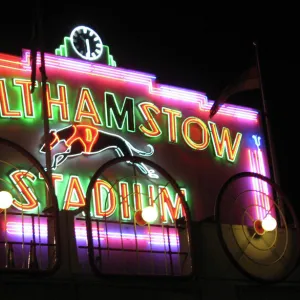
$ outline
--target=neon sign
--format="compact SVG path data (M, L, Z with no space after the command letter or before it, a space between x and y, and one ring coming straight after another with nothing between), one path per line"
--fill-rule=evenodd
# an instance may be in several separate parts
M208 118L212 104L203 93L157 83L154 75L117 68L109 49L95 32L86 27L77 27L56 51L56 55L44 54L49 82L31 81L30 51L24 50L21 58L0 54L0 132L6 148L7 139L19 146L3 153L2 162L8 162L2 169L2 177L11 188L13 200L3 227L7 236L23 243L31 242L32 236L39 243L49 242L49 235L49 207L44 177L30 163L37 160L45 167L45 152L42 107L42 92L45 88L45 98L48 111L53 186L57 197L59 210L73 211L76 217L74 226L78 250L78 254L86 252L87 241L91 236L86 234L86 221L92 234L92 244L107 253L113 250L127 249L148 252L148 257L154 253L155 263L163 268L162 259L166 255L170 257L170 267L174 262L173 258L178 257L175 269L182 270L181 259L188 247L176 225L178 219L187 216L186 221L200 221L212 215L218 189L232 174L251 169L267 173L260 147L260 137L252 138L253 133L261 134L258 121L258 112L252 109L226 104L222 106L213 121ZM137 214L145 212L144 208L156 208L155 218L146 226L138 221ZM252 204L269 206L264 195L248 200ZM22 153L14 153L15 148L26 150L35 160L23 160ZM260 181L249 181L250 185L266 192ZM87 201L87 191L90 202L89 208L80 214ZM41 62L41 56L37 53L37 68ZM144 156L143 163L138 163L137 156ZM255 213L262 215L262 210L258 207ZM32 83L36 90L31 95ZM253 139L257 148L253 151ZM181 194L188 205L183 203ZM125 261L131 256L126 254Z
M113 67L111 63L107 65L71 58L68 54L71 44L69 39L56 55L44 54L48 76L52 79L46 83L46 99L48 106L51 134L53 181L60 194L60 209L75 209L83 205L88 179L96 169L109 159L116 157L141 155L161 166L171 174L181 186L188 189L187 199L190 205L203 201L208 205L197 204L196 211L203 211L206 216L210 211L216 190L209 186L211 181L219 186L232 174L242 171L248 171L253 167L247 151L252 148L248 138L255 132L261 135L258 120L258 112L252 109L227 104L223 105L213 122L207 118L212 104L203 93L156 83L155 75ZM35 94L30 94L31 82L30 52L24 49L22 58L5 55L0 55L0 65L2 73L0 79L0 130L13 125L18 136L15 141L23 146L44 164L41 97L41 81L35 81ZM124 220L132 220L133 212L145 201L149 204L152 192L156 194L163 179L150 168L142 164L137 166L138 174L147 180L154 179L154 186L143 181L135 183L128 180L120 180L118 187L113 187L119 192L110 195L109 206L103 205L97 200L110 190L111 181L99 181L93 193L93 213L99 216L122 214ZM35 196L40 201L36 188L40 181L39 175L33 172L30 178L16 173L8 178L17 180L19 175L23 184L23 201L14 203L28 207L35 206ZM175 195L170 195L170 201L165 202L169 195L166 191L160 190L164 197L158 200L170 207L159 214L170 221L181 210L176 207ZM121 173L127 174L133 167L129 161L121 165ZM137 196L142 189L147 196L141 203L142 196ZM77 172L79 163L84 165L82 173ZM31 145L25 138L25 134L30 134ZM37 65L41 65L39 52L37 58ZM11 139L9 135L3 130L3 136ZM19 168L25 171L27 166L23 165ZM115 201L120 207L115 209ZM199 213L198 217L204 217Z
M167 223L173 221L184 215L180 201L179 195L166 186L155 186L152 184L145 185L138 182L120 181L118 185L114 186L106 180L98 179L94 187L93 191L91 215L96 218L114 219L115 220L119 218L124 221L133 220L134 212L154 203L159 203L161 210L161 222ZM39 205L39 197L37 196L39 191L38 184L43 182L41 175L36 176L31 172L27 170L16 170L9 173L9 177L19 192L24 201L14 199L13 206L19 210L26 211L33 211L37 209ZM58 196L59 204L63 210L74 210L85 205L85 195L86 187L83 187L83 178L75 175L65 176L63 174L53 173L52 180L56 190L59 190ZM188 201L188 195L185 188L181 188L181 192L185 195L186 200ZM63 186L66 190L61 190ZM120 216L119 211L118 207L120 207Z
M180 134L182 139L191 149L200 151L206 149L212 142L214 151L216 157L225 158L230 162L234 162L236 158L241 144L242 136L240 132L232 133L227 127L222 127L221 131L215 123L209 121L207 125L201 118L189 116L182 120L183 112L166 107L159 107L149 102L143 102L135 106L135 99L131 97L125 97L121 108L119 105L122 101L115 93L109 92L104 92L104 104L101 115L98 108L93 96L91 90L85 87L79 88L79 96L76 100L75 114L71 117L68 93L68 86L63 84L58 84L52 85L48 82L46 88L46 95L49 113L49 119L55 121L55 114L60 122L70 122L82 124L87 122L91 122L93 126L84 128L75 124L70 130L77 130L78 134L69 132L66 139L71 137L80 140L83 147L93 147L93 143L96 143L93 134L97 137L106 135L106 139L111 139L110 146L115 147L120 157L127 154L132 155L130 149L141 155L148 155L136 149L127 141L123 140L121 143L121 138L107 132L99 130L97 132L96 127L103 127L104 123L108 129L115 126L117 130L131 132L136 132L136 127L137 109L139 110L142 124L137 127L140 133L151 139L157 138L164 132L167 134L168 142L178 144ZM14 84L20 89L22 86L22 95L21 93L23 107L17 110L12 108L5 78L0 80L0 105L2 118L39 119L40 116L34 114L36 102L33 102L32 96L28 91L30 87L30 81L13 79ZM67 155L59 156L59 160L54 162L54 169L67 158L79 154L71 152ZM80 139L79 127L90 135ZM80 153L91 153L91 149L83 149ZM57 95L56 97L51 94L51 88L55 90ZM145 168L139 167L143 173L149 173ZM195 140L193 136L201 134L199 139ZM162 129L160 123L166 124L166 128ZM119 143L127 144L127 148ZM180 120L181 121L181 131L179 127ZM105 149L105 142L101 147ZM92 152L101 152L96 149ZM99 138L99 143L104 140ZM53 136L54 141L57 137ZM60 134L64 134L61 130ZM105 122L103 120L104 115Z

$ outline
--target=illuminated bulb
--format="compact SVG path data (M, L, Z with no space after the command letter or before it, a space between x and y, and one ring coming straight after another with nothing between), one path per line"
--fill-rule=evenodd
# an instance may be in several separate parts
M0 209L6 209L10 207L12 205L13 199L12 195L10 193L6 191L0 191Z
M266 231L273 231L277 226L277 222L275 218L274 218L269 214L263 219L262 224L262 228Z
M149 206L144 208L142 211L141 215L143 220L147 223L151 223L155 222L158 216L158 213L157 208L155 204L152 205L154 206Z

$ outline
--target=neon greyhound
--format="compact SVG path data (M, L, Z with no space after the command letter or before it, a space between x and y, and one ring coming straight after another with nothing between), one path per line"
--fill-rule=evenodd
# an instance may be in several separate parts
M152 145L146 145L150 148L149 152L142 151L136 148L130 143L122 137L118 135L99 130L95 127L87 125L71 125L58 130L50 130L51 137L50 140L50 148L52 149L62 142L63 142L67 148L64 152L57 153L53 155L52 169L54 170L65 161L69 157L74 157L82 154L85 155L90 155L99 153L112 148L118 156L121 157L127 156L129 157L134 155L134 153L143 156L150 156L154 153L154 149ZM144 163L136 163L137 168L144 174L152 178L158 178L158 176L153 169L149 169ZM41 153L45 153L45 145L44 143L40 150ZM129 160L127 163L131 163Z

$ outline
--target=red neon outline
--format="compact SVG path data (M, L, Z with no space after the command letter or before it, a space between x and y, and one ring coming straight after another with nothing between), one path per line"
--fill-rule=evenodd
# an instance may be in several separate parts
M67 147L71 147L72 144L78 140L79 140L82 145L84 148L84 152L87 153L91 153L94 145L97 141L99 138L100 134L99 130L95 127L88 125L72 125L74 131L71 137L66 140L65 143Z

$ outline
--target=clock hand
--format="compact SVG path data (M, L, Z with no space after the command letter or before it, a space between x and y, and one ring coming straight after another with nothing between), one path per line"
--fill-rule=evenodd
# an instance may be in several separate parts
M86 39L87 52L86 55L88 57L90 57L90 48L89 39Z

